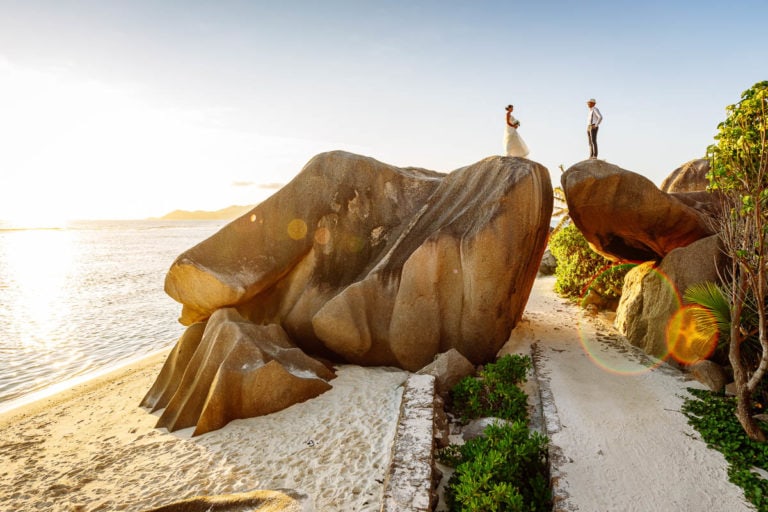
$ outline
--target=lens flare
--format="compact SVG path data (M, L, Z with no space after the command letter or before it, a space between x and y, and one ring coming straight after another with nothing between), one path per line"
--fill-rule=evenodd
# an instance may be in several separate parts
M330 231L327 227L321 226L315 232L314 236L314 240L317 244L321 245L325 245L329 243L331 239L331 235Z
M289 237L295 240L300 240L306 237L308 230L307 224L301 219L294 218L288 223L287 230Z
M357 236L353 235L349 235L347 238L345 243L347 251L351 253L355 253L359 252L363 249L365 245L365 241L361 238Z
M585 312L579 316L577 328L581 346L585 353L596 366L611 373L630 376L644 374L663 364L667 354L660 358L650 356L638 348L628 345L621 335L605 332L600 320ZM650 265L642 266L636 279L646 279L650 273L659 286L672 296L674 303L680 304L679 294L667 276ZM599 282L599 278L609 272L613 272L617 267L628 265L624 264L606 268L599 274L595 275L582 296L580 302L584 303L590 288L595 282Z
M706 309L693 305L681 307L670 319L666 328L666 337L669 354L677 361L684 364L692 364L700 360L707 359L714 351L717 345L718 337L718 332L714 315Z

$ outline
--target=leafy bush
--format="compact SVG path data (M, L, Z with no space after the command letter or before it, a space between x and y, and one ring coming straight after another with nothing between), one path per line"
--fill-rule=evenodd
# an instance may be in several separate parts
M475 438L458 448L461 460L449 482L445 498L451 510L456 512L475 511L542 511L551 509L549 485L548 481L547 438L535 432L531 433L525 422L519 421L505 425L490 424L484 431L484 437Z
M517 385L526 381L527 374L533 366L529 357L515 354L504 356L494 363L487 364L477 377L465 377L450 391L452 411L464 421L480 417L491 416L513 420L527 420L527 396Z
M509 420L508 424L491 424L484 431L484 437L475 438L462 445L450 445L438 453L439 461L456 468L446 488L446 500L452 512L534 511L552 510L547 453L548 438L537 433L531 433L527 426L527 395L517 386L524 382L532 366L530 357L518 355L506 355L494 363L486 365L477 378L468 377L459 382L451 391L451 411L465 419L493 416Z
M768 469L768 444L753 440L748 437L735 414L737 399L715 394L709 391L690 388L688 390L695 398L685 398L682 411L688 418L688 422L698 431L708 446L722 452L729 465L728 472L729 480L744 489L746 498L754 504L759 511L768 511L768 482L749 470L753 467ZM759 407L752 412L757 412L763 407Z
M550 239L549 246L551 252L557 261L555 291L564 297L577 298L585 295L588 290L592 289L606 299L616 299L620 297L625 275L633 265L626 264L617 265L592 250L587 241L575 225L569 224L555 233Z

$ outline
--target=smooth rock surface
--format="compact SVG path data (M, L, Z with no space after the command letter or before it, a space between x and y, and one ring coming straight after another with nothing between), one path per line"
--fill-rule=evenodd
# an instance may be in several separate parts
M395 366L416 372L437 354L455 348L475 364L492 359L522 315L546 245L552 208L552 190L548 171L539 164L521 158L491 157L446 175L420 169L394 167L367 157L340 152L316 155L293 181L247 214L178 257L166 276L166 292L183 304L182 323L203 321L217 309L232 306L253 323L281 325L294 343L306 352L357 364Z
M706 176L710 169L709 161L707 158L690 160L673 171L662 183L660 187L661 191L669 193L694 192L705 191L709 183Z
M312 398L330 389L329 381L335 374L320 362L308 356L294 346L280 327L273 324L266 326L253 324L245 319L233 308L223 308L214 313L208 321L198 342L199 324L194 324L180 339L152 388L141 404L154 410L165 408L157 423L158 428L164 427L171 431L194 426L194 436L224 427L231 420L268 414ZM189 352L193 352L191 357L185 357Z
M465 377L474 375L476 370L475 366L460 353L456 349L452 349L437 356L433 362L418 371L417 374L426 375L431 375L435 377L436 392L444 398L448 396L449 390Z
M707 197L699 195L686 201L661 191L648 178L600 160L588 160L576 164L568 169L561 177L561 184L566 196L570 217L596 252L614 261L642 262L661 259L671 251L713 234L706 212L694 208L698 203L702 208L711 206L703 201Z
M672 250L657 267L653 262L647 262L630 270L625 278L623 293L619 303L615 320L615 325L619 332L625 336L631 344L650 354L662 359L666 358L668 354L666 329L670 319L682 306L682 296L687 288L694 284L706 281L718 282L718 267L723 265L723 256L717 236L712 236L693 243L686 247Z

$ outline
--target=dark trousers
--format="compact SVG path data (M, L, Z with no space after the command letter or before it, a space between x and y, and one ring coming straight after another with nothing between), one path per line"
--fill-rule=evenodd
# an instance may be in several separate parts
M598 126L594 125L587 127L588 138L589 142L590 150L590 158L597 158L598 154L597 135L598 130Z

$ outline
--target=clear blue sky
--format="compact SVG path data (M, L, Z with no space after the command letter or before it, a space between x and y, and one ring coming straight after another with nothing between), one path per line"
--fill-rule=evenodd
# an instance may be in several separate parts
M681 163L703 156L728 105L737 101L742 91L768 76L767 2L763 0L705 1L377 1L34 1L0 1L0 219L59 215L68 218L138 218L161 215L173 209L212 209L260 201L294 176L313 154L342 148L400 166L417 166L447 172L503 151L504 106L512 102L532 159L545 165L558 185L561 165L569 166L587 157L585 99L595 97L605 118L599 134L600 158L644 175L657 184Z

